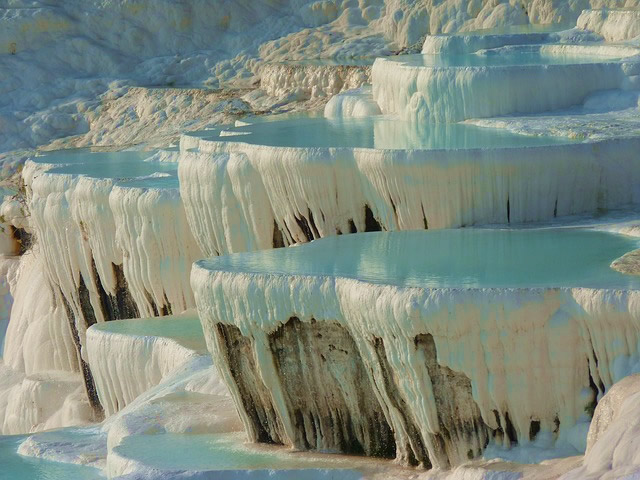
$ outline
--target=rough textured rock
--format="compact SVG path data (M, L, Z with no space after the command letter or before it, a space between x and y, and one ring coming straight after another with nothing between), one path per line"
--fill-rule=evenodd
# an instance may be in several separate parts
M611 267L615 270L625 274L634 275L640 275L640 249L628 253L611 263Z
M269 335L269 345L274 361L274 366L287 411L295 428L293 444L299 448L394 458L395 454L393 435L371 385L366 366L361 359L356 346L348 331L336 322L302 322L295 316Z

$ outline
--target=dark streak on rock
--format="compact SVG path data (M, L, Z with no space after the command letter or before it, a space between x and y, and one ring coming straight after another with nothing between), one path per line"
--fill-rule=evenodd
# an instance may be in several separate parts
M75 346L80 367L84 382L85 389L90 404L94 412L96 419L102 419L104 416L104 411L97 394L95 383L88 364L82 359L81 352L81 344L77 327L75 315L69 303L62 292L63 291L59 291L59 295L62 301L69 323L72 338Z
M25 230L21 228L17 228L11 224L9 227L11 236L17 245L17 255L20 256L24 254L31 247L33 239L31 234Z
M593 417L597 404L598 392L598 388L595 383L590 371L587 366L587 371L589 371L589 387L592 393L592 398L590 402L585 406L585 412L590 416L588 417Z
M127 282L121 265L112 264L113 271L116 282L116 295L108 294L104 289L96 268L95 262L92 257L92 267L97 289L99 295L101 310L106 321L133 318L139 318L139 311L129 291Z
M424 205L421 205L421 208L423 216L423 221L424 229L427 230L429 229L427 217L424 209Z
M392 197L389 197L389 199L393 212L396 223L397 225L398 220L397 209Z
M539 420L534 420L532 419L530 423L529 435L529 439L530 441L534 441L541 428L541 425Z
M215 328L216 339L227 361L221 367L227 369L233 379L241 398L241 404L236 404L237 408L242 409L246 415L250 418L253 432L249 432L250 440L263 443L283 444L285 438L283 426L275 411L269 391L260 379L254 356L253 347L249 338L243 336L237 327L218 323Z
M115 296L110 295L110 302L113 313L114 311L113 319L120 319L137 318L140 316L138 307L133 299L129 290L128 283L125 277L122 265L118 265L112 264L112 266L116 281L116 292Z
M80 273L79 280L78 289L77 291L82 314L84 318L85 324L87 328L93 325L97 322L96 316L92 305L90 299L90 294L87 288L82 275Z
M144 293L148 303L150 306L152 310L154 318L159 316L159 311L155 302L153 298L149 292L145 290Z
M415 466L420 465L426 468L432 467L427 450L424 445L419 428L415 425L415 420L408 415L408 409L405 401L399 393L397 386L394 382L394 376L392 370L387 361L383 339L375 336L372 341L378 362L381 368L385 383L384 387L394 407L401 416L405 429L409 436L408 440L409 444L404 446L409 453L408 463Z
M287 407L295 422L294 447L389 458L395 457L395 443L393 433L377 400L358 349L348 330L336 322L303 322L293 317L269 336L269 343Z
M273 232L272 239L272 244L273 248L281 248L285 246L283 235L281 231L278 226L277 222L274 220Z
M365 232L382 231L382 227L378 221L375 217L369 205L365 205Z
M316 239L320 238L321 236L318 229L317 228L313 214L309 209L308 212L309 224L312 230L313 238Z
M311 241L315 238L312 230L307 219L303 216L298 217L294 216L295 220L299 227L302 231L307 241Z
M436 346L431 334L421 334L415 337L416 349L422 351L426 360L427 371L431 380L440 430L439 434L435 435L434 444L439 451L429 453L433 456L439 456L439 466L455 464L452 460L456 458L456 447L462 445L475 445L476 449L471 452L473 457L479 456L488 442L490 430L483 422L480 410L473 397L470 379L463 374L438 364ZM465 456L469 457L468 451Z
M511 420L508 412L505 412L505 416L506 432L507 438L513 443L517 443L518 439L518 437L515 429Z

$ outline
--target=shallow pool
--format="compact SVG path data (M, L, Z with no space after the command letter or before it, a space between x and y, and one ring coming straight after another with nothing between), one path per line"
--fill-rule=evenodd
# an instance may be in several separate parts
M168 162L148 161L154 152L134 151L106 152L98 152L84 149L48 152L33 158L33 162L47 164L59 165L47 171L53 173L88 176L94 178L104 178L115 179L125 184L129 183L133 186L147 186L177 184L176 176L177 168L177 163Z
M459 149L482 148L507 148L575 143L565 138L530 136L515 134L502 129L483 128L472 125L451 123L427 124L408 121L386 116L375 116L363 118L327 118L315 116L297 116L274 121L263 121L248 125L224 129L224 136L220 136L220 131L200 132L198 136L210 140L282 147L313 148L341 148L412 149Z
M536 24L510 25L491 28L460 32L453 33L452 36L474 36L497 35L516 35L525 34L548 33L552 33L573 28L576 24L569 22L562 24L553 23L551 24Z
M83 480L104 479L100 471L94 468L72 464L67 464L18 455L17 450L20 444L27 436L0 436L0 480Z
M297 247L258 252L235 254L202 261L202 265L211 270L271 274L336 276L354 278L373 283L418 287L497 288L578 287L640 289L640 277L621 274L610 268L611 261L640 246L638 239L610 233L585 229L497 230L469 229L368 233L325 238Z
M516 47L505 47L480 51L471 53L441 55L425 54L406 55L393 57L385 57L385 60L410 66L439 68L458 67L505 67L584 64L605 63L611 63L620 61L622 57L599 55L596 50L588 54L581 52L544 50L537 46L526 47L520 46Z
M136 336L149 336L171 338L176 340L181 344L194 349L205 351L206 347L203 333L199 318L196 313L171 316L139 319L117 320L95 324L91 329L118 334Z
M321 478L341 480L360 479L362 474L356 471L345 469L357 468L360 459L331 455L317 455L306 453L294 453L281 447L245 444L245 433L227 433L223 434L168 434L132 436L124 439L123 443L115 448L115 452L127 458L133 458L147 466L160 469L181 470L271 470L277 467L277 471L265 472L265 478L282 478L278 471L306 469L337 470L334 475L325 475ZM285 476L287 478L302 478L302 474L298 477Z

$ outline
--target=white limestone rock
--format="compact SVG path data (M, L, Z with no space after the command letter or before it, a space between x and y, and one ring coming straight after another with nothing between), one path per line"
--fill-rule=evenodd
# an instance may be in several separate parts
M625 478L632 478L640 474L640 450L638 442L640 441L640 375L636 374L623 379L611 387L607 393L600 401L596 409L589 432L587 449L582 466L560 477L564 480L584 479L585 480Z
M350 117L357 118L368 117L381 114L379 106L373 99L370 87L363 87L358 89L352 90L333 96L326 105L324 111L324 116L328 118L346 118Z

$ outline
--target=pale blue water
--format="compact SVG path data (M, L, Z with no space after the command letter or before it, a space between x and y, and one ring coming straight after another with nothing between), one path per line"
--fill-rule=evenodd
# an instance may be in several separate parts
M0 480L85 480L104 479L99 470L89 467L55 462L18 455L17 450L19 445L27 436L0 436Z
M165 170L163 173L171 173L167 176L162 176L151 178L144 178L122 179L117 182L117 185L132 188L143 188L166 189L174 189L179 187L179 182L176 171L169 172Z
M340 469L333 475L325 476L321 478L350 480L362 478L359 472L343 470L352 466L349 458L330 455L308 455L292 453L278 447L245 445L245 435L241 433L227 433L225 434L174 434L144 435L127 437L120 446L116 447L115 451L129 458L135 458L147 465L162 469L183 470L270 470L274 468L281 470L309 469L313 468L326 469ZM301 476L281 476L276 473L271 474L265 473L264 478L301 478Z
M339 147L352 148L400 149L451 149L523 147L575 143L569 139L561 138L519 135L500 129L485 128L464 124L416 124L395 118L383 116L376 116L364 118L348 118L328 119L323 117L300 115L275 121L262 121L248 126L224 128L229 132L249 132L249 134L219 137L219 130L198 133L201 137L224 142L241 142L250 144L286 147L315 148Z
M339 58L335 59L325 58L320 58L301 60L296 60L284 61L281 63L290 65L313 66L368 66L373 64L375 57L368 57L363 58Z
M181 344L189 346L202 351L206 350L206 346L200 321L198 316L194 314L152 318L121 320L99 323L92 326L90 329L127 335L140 336L153 336L177 339Z
M292 248L229 255L201 261L200 264L213 270L274 274L335 276L360 279L372 283L419 287L493 288L578 287L629 289L640 289L640 277L620 274L610 268L611 262L629 251L639 248L640 240L615 234L584 229L503 230L459 229L451 230L369 233L330 237Z
M553 23L555 24L544 24L538 25L534 24L516 25L505 26L486 29L481 29L465 32L457 32L451 35L458 36L475 36L498 35L512 35L529 34L552 33L561 31L572 28L576 25L570 23L562 24Z
M150 156L153 152L133 151L126 151L112 152L98 151L86 148L72 149L43 152L32 158L32 160L38 163L67 164L83 164L89 162L103 162L101 163L116 162L121 160L132 161L142 161Z
M158 172L174 173L178 167L174 164L159 162L135 162L124 160L114 161L116 162L92 162L84 164L79 164L55 168L48 171L51 173L60 173L76 175L83 175L95 178L106 178L120 180L132 179L138 177L145 177Z
M97 152L84 149L49 152L34 158L33 160L40 163L55 164L61 165L48 171L52 173L56 173L88 176L94 178L106 178L132 182L140 177L146 177L160 172L176 177L177 163L144 161L154 152L131 151L113 152ZM170 181L159 178L138 180L136 186L141 185L147 186L160 182L164 184Z
M18 190L11 187L3 186L4 187L0 187L0 199L2 199L6 196L12 196L18 193Z
M505 67L528 66L588 64L599 63L611 63L620 61L621 57L617 57L564 53L555 53L541 52L537 46L518 46L472 53L468 53L456 55L430 55L425 54L405 55L393 57L388 57L389 60L410 66L429 67Z

